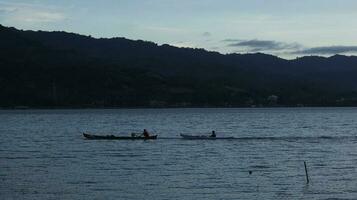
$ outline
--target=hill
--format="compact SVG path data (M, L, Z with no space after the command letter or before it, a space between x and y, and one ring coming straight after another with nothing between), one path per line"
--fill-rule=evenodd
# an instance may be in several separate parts
M99 39L72 33L62 32L26 31L0 26L0 107L14 107L18 106L41 107L184 107L193 106L197 107L214 106L224 107L237 106L295 106L299 105L314 106L357 106L357 57L337 55L328 58L313 56L304 57L293 60L287 60L274 56L260 53L254 54L222 54L201 49L179 48L168 45L158 45L151 42L121 38Z

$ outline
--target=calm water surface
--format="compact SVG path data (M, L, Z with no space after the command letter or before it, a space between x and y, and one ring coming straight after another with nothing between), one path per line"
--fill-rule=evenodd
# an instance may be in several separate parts
M276 108L272 109L130 109L108 110L42 110L0 111L0 199L162 199L327 199L331 198L350 199L357 199L357 108ZM132 132L140 132L145 128L160 135L157 141L96 141L86 140L82 137L81 132L90 132L100 134L128 134ZM238 138L233 140L199 141L181 140L178 133L204 134L216 129L217 136L232 136ZM310 179L310 185L306 184L303 160L307 162Z

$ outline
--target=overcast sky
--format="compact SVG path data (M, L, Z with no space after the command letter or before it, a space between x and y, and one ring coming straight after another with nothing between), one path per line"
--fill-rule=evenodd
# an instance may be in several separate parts
M339 54L352 55L357 54L357 0L351 0L96 0L0 0L0 24L7 26L12 26L20 29L43 30L60 30L88 35L95 37L122 37L152 41L161 44L165 43L178 46L203 48L224 53L232 53L263 52L287 58L293 58L304 55L328 55Z

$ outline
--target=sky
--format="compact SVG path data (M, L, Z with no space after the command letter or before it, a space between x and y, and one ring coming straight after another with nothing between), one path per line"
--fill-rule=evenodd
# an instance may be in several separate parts
M223 53L251 53L260 52L274 55L289 59L306 55L313 55L330 56L335 54L352 55L357 55L357 0L351 0L71 0L0 0L0 24L26 30L68 31L99 38L118 37L123 37L136 40L138 39L150 41L160 44L168 44L180 47L202 48Z

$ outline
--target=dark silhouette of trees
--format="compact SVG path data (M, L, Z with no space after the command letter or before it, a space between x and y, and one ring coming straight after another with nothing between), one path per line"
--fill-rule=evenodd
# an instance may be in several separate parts
M64 32L24 31L6 27L0 25L0 107L28 106L33 107L154 107L221 106L225 107L234 106L344 106L357 105L357 57L336 55L328 58L312 56L304 57L293 60L286 60L274 56L259 53L255 54L230 54L226 55L201 49L179 48L168 45L158 45L151 42L130 40L123 38L100 39Z

